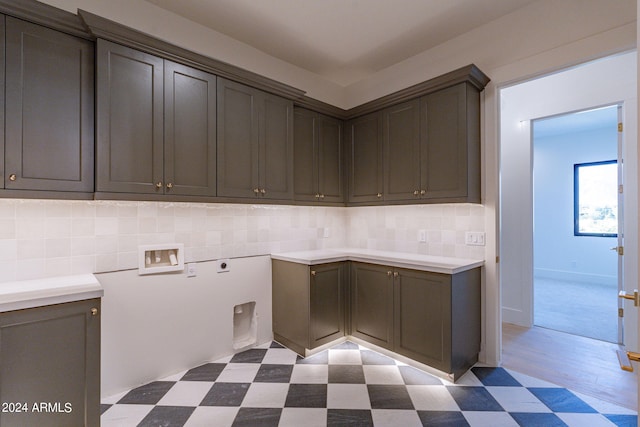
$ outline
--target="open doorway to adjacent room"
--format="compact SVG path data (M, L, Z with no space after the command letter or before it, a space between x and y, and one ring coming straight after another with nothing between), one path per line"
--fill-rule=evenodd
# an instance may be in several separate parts
M618 309L623 307L617 293L622 289L620 273L622 261L617 249L623 245L618 242L621 218L622 198L620 177L619 129L621 104L606 106L533 120L532 127L533 155L533 236L534 250L533 281L534 325L613 343L622 343L622 321Z
M637 410L637 374L619 369L617 350L638 351L638 310L630 303L619 303L617 281L621 279L622 289L630 295L638 283L638 233L637 52L633 51L595 60L524 81L512 82L499 89L499 199L498 248L502 327L502 366ZM608 165L618 170L618 184L623 182L624 205L618 198L617 219L607 204L595 207L599 214L591 215L585 199L574 198L575 177L594 175L592 171ZM535 279L546 275L565 282L577 281L577 277L589 276L591 280L610 285L604 298L583 283L581 288L562 293L568 298L552 297L547 312L582 329L572 331L558 321L552 326L544 324L541 287L534 286ZM551 131L556 119L566 121L584 119L594 126L600 114L616 118L615 126L605 131L595 127L581 130L573 146ZM587 139L610 132L615 135L610 150L596 156L587 143ZM596 231L593 226L598 219L611 223L618 219L617 241L612 230ZM585 249L569 246L570 242L592 242L594 255L588 255ZM601 299L609 306L603 310L613 314L602 314L587 302ZM576 220L585 219L590 228L575 230ZM595 332L586 330L602 326L607 333L594 338ZM618 308L624 308L623 328L619 327ZM536 129L542 135L540 145L534 143ZM553 282L551 289L558 292L563 287ZM552 200L541 203L542 192ZM558 314L572 308L574 314ZM544 155L551 158L545 165ZM595 178L598 184L605 178Z

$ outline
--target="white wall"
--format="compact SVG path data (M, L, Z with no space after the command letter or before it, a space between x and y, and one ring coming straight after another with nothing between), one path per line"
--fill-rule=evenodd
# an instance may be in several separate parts
M617 159L618 150L617 118L614 114L610 127L538 138L534 130L533 155L534 239L534 277L542 277L586 283L604 284L612 286L613 291L617 293L618 255L609 249L618 245L615 237L574 236L574 164Z
M229 260L229 272L217 273L216 262L197 263L197 277L187 277L182 273L138 276L136 270L97 274L105 292L102 303L101 396L106 397L200 365L234 353L233 342L233 326L234 306L250 302L256 302L257 322L256 344L261 344L272 340L271 281L271 261L269 255Z
M505 88L500 91L501 113L500 153L501 203L500 244L503 320L529 327L533 322L532 299L533 219L531 170L532 166L532 153L530 123L532 119L619 102L623 102L623 118L626 128L623 136L624 180L626 187L624 212L626 232L625 247L628 253L636 254L637 248L637 142L636 53L614 56L544 78ZM638 273L635 260L624 258L625 288L636 286ZM635 323L635 313L630 313L625 322ZM625 336L625 342L630 346L636 341Z
M594 35L618 49L627 49L635 46L635 0L617 0L613 2L598 0L541 0L463 35L378 72L369 78L345 87L341 87L314 74L268 55L226 36L167 12L142 0L42 0L47 3L74 13L79 9L86 10L194 51L238 66L305 90L310 97L344 108L350 108L474 62L493 79L492 70L571 43L582 41ZM600 50L603 44L590 45L591 54ZM288 10L284 9L280 12L286 14Z

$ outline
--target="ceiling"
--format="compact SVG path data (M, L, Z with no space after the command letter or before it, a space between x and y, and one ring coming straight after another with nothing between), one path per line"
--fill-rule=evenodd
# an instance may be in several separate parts
M539 119L533 121L534 138L542 138L592 131L597 129L608 128L615 132L618 124L618 105L603 107Z
M162 8L236 39L270 55L319 75L341 86L347 86L392 65L507 14L537 0L158 0L145 0Z

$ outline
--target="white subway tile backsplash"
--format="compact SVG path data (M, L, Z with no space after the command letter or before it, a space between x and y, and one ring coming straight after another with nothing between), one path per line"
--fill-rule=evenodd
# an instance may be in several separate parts
M345 208L268 205L210 204L121 201L65 201L0 199L0 281L68 274L102 272L137 268L138 245L164 243L182 243L185 248L185 262L194 262L230 257L260 255L276 252L350 246L354 247L484 259L484 248L464 245L464 231L484 231L484 207L477 205L425 205ZM426 230L427 243L417 242L418 230ZM329 228L329 238L324 237L324 228Z
M17 261L23 260L40 259L45 259L45 239L21 239L17 241Z
M14 218L9 219L0 217L0 239L16 239L16 222Z

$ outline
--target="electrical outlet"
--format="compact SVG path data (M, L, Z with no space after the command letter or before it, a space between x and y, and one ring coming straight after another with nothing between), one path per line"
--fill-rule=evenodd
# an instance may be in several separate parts
M465 235L465 243L466 245L475 246L484 246L485 244L485 233L483 232L466 232Z
M230 270L230 263L229 259L221 259L217 261L217 272L220 273L229 272Z
M418 242L422 243L426 243L427 240L426 235L426 230L419 230L418 233Z
M329 238L330 236L330 231L329 227L324 227L323 230L323 238Z

